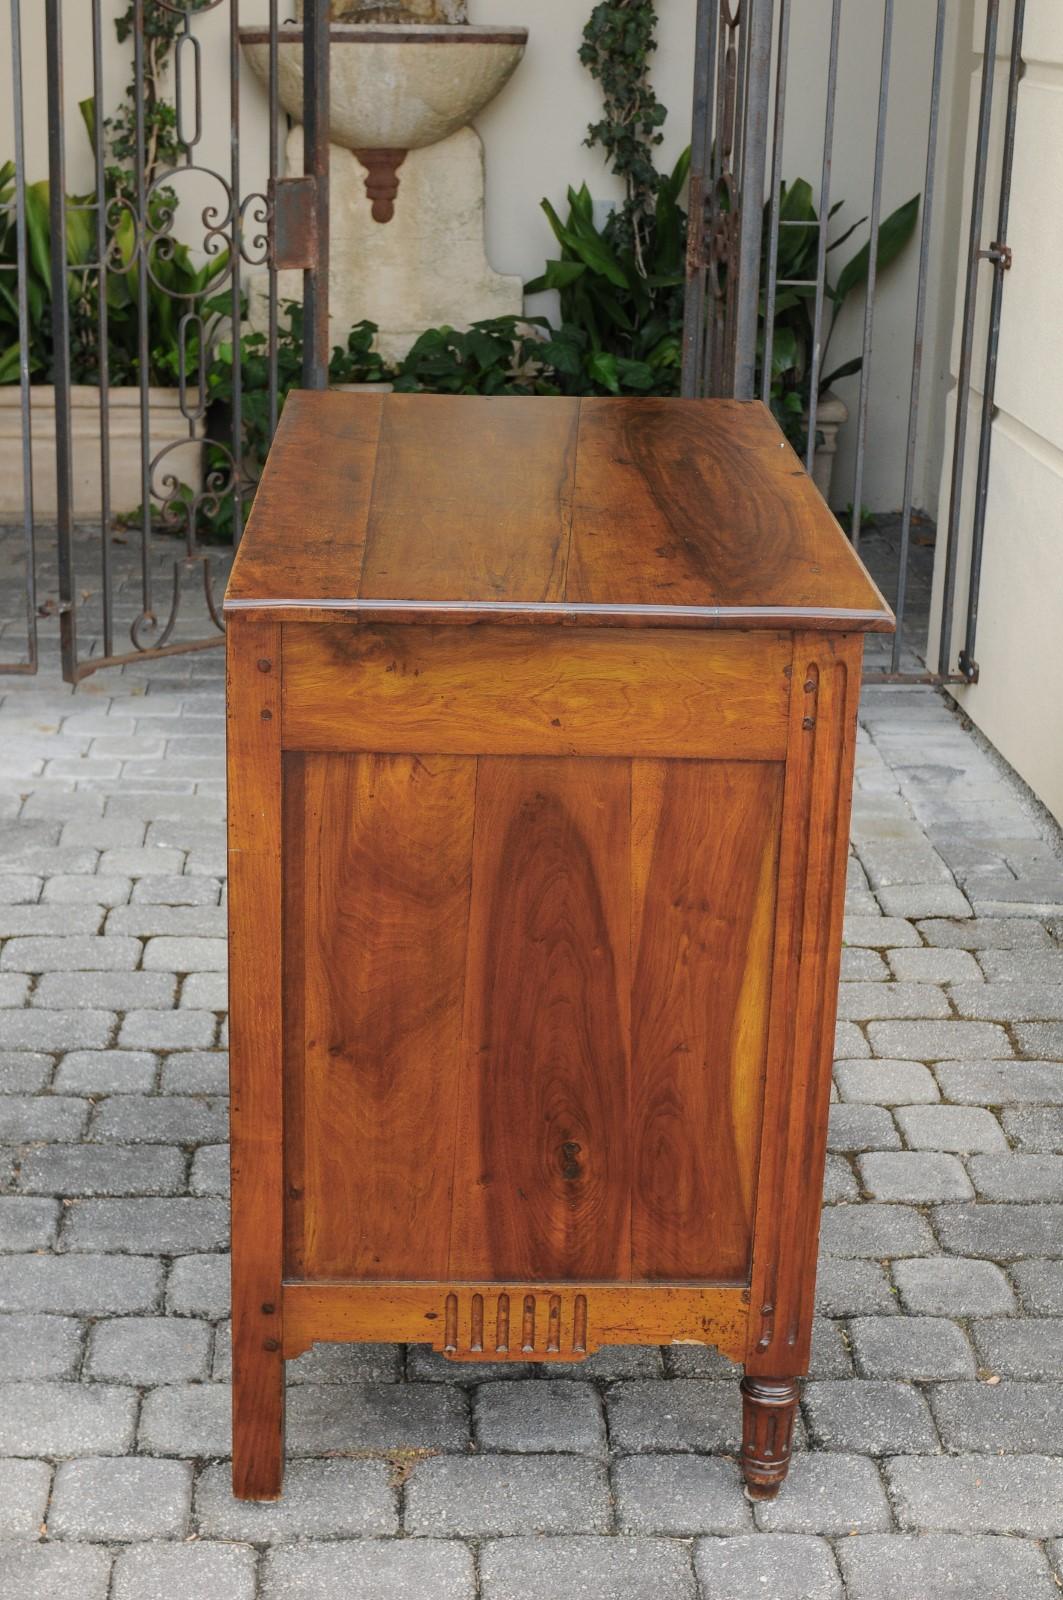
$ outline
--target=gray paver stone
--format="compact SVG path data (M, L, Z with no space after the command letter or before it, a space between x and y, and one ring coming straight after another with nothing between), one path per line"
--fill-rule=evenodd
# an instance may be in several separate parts
M982 1365L994 1373L1017 1378L1040 1379L1063 1378L1063 1318L1028 1318L977 1320L972 1323L971 1330Z
M97 1546L13 1542L0 1549L0 1600L70 1600L105 1600L109 1590L111 1563L111 1553Z
M193 1157L189 1181L190 1193L197 1195L227 1195L229 1191L229 1144L204 1145L196 1150Z
M0 969L34 973L132 970L140 964L141 944L134 938L114 936L61 935L52 937L18 937L7 940L0 956Z
M405 1525L407 1533L437 1537L493 1537L526 1534L587 1534L611 1532L612 1510L605 1468L596 1462L574 1456L437 1456L414 1464L405 1489Z
M838 1556L851 1600L1019 1600L1054 1600L1055 1592L1043 1554L1031 1542L990 1536L871 1534L838 1543Z
M851 1103L870 1103L887 1106L939 1101L940 1094L932 1073L925 1065L916 1062L873 1059L861 1061L837 1061L834 1067L834 1077L842 1100Z
M131 1196L152 1194L163 1195L179 1193L185 1185L186 1158L180 1150L170 1147L111 1146L107 1148L67 1144L40 1147L29 1151L23 1158L20 1176L20 1188L31 1193L71 1196Z
M70 1251L176 1254L198 1250L212 1251L228 1245L228 1206L216 1199L143 1197L135 1199L90 1199L73 1201L68 1207L64 1227L64 1245Z
M604 1453L606 1446L605 1426L598 1394L591 1384L559 1380L543 1380L533 1384L517 1381L485 1384L475 1392L473 1406L475 1433L481 1449L526 1452L566 1451L595 1455Z
M956 949L903 947L888 952L888 960L895 977L900 980L928 983L955 983L980 981L982 974L973 955L966 950Z
M33 1251L45 1249L54 1241L58 1225L58 1201L51 1199L24 1196L0 1195L0 1251Z
M286 1465L283 1498L275 1503L237 1501L232 1494L230 1469L227 1463L207 1466L198 1479L195 1496L196 1519L201 1532L212 1537L274 1543L291 1540L396 1534L400 1530L395 1491L390 1485L387 1461L293 1460Z
M958 1062L949 1061L937 1064L936 1073L944 1097L957 1102L978 1105L999 1105L1024 1103L1063 1104L1063 1063L1058 1061Z
M958 1153L1003 1151L1008 1147L999 1123L989 1110L980 1107L911 1105L896 1108L895 1117L906 1142L914 1150L935 1150Z
M228 1104L226 1099L175 1095L138 1095L126 1094L103 1100L98 1106L90 1128L90 1137L96 1140L126 1143L177 1144L196 1144L213 1143L226 1138L228 1133Z
M989 1453L1036 1451L1055 1456L1063 1455L1063 1383L1004 1381L997 1383L949 1383L935 1386L931 1392L931 1402L943 1443L951 1451L977 1451Z
M1011 1266L1010 1271L1025 1309L1036 1314L1054 1316L1063 1316L1063 1261L1032 1259L1017 1261Z
M1063 1154L1063 1106L1043 1106L1003 1110L1001 1120L1006 1134L1019 1151L1038 1153Z
M166 1297L167 1309L176 1314L217 1318L228 1315L230 1304L230 1259L228 1254L182 1256L173 1262L168 1281Z
M481 1557L481 1580L483 1600L528 1600L529 1595L576 1595L582 1600L645 1600L649 1594L657 1600L694 1600L695 1589L689 1550L678 1542L660 1539L601 1538L592 1536L560 1538L518 1538L487 1543Z
M928 1531L1025 1534L1036 1538L1058 1536L1063 1530L1063 1461L1042 1455L1027 1454L1006 1456L968 1455L953 1457L897 1457L886 1468L895 1511L902 1529L924 1529Z
M901 1141L889 1111L878 1105L834 1103L830 1106L828 1125L828 1150L842 1153L856 1153L873 1149L899 1149Z
M77 1049L103 1049L109 1044L117 1022L115 1012L94 1010L56 1011L30 1009L0 1012L0 1049L58 1051Z
M171 1011L136 1010L128 1012L121 1023L118 1038L119 1046L137 1049L209 1049L214 1043L217 1030L217 1019L213 1012L185 1010Z
M52 1058L41 1052L17 1051L0 1052L0 1094L35 1094L46 1086L52 1071Z
M227 1456L231 1454L231 1392L228 1385L216 1383L189 1383L159 1387L146 1394L141 1410L138 1438L140 1449L154 1455L198 1456Z
M935 1206L932 1215L934 1227L944 1249L956 1255L987 1257L992 1260L1001 1261L1030 1256L1063 1256L1063 1204L1018 1205L978 1203Z
M946 1060L1012 1058L1014 1052L1004 1029L998 1023L955 1021L878 1021L868 1023L868 1035L874 1055L895 1059L909 1059L927 1062Z
M966 1199L974 1197L974 1189L962 1165L955 1155L933 1152L870 1152L858 1156L858 1165L865 1190L877 1200L909 1202L923 1204L950 1199Z
M812 1443L822 1449L848 1451L875 1456L902 1453L934 1452L938 1447L938 1439L924 1395L909 1382L862 1380L808 1382L804 1387L802 1401Z
M103 1457L64 1462L58 1467L48 1520L51 1537L124 1541L183 1536L187 1530L191 1501L192 1463L128 1458Z
M452 1386L429 1384L361 1383L338 1389L334 1385L304 1384L291 1388L287 1402L289 1451L294 1455L319 1455L367 1450L422 1449L461 1450L466 1448L469 1436L465 1393Z
M96 972L46 973L39 980L31 1001L34 1007L63 1010L83 1008L120 1012L138 1008L165 1010L173 1005L177 981L169 974L134 971L130 972Z
M0 1316L0 1380L14 1381L38 1378L62 1378L71 1376L80 1358L82 1329L78 1320L69 1317L17 1313Z
M733 1381L661 1380L618 1383L607 1392L610 1438L614 1449L631 1452L654 1451L736 1451L741 1441L741 1401L737 1385Z
M20 1538L36 1538L44 1521L51 1482L51 1468L46 1462L24 1459L0 1460L0 1540ZM0 1568L3 1563L3 1547L0 1543Z
M933 1236L927 1222L914 1208L904 1205L864 1203L857 1205L825 1207L821 1223L821 1248L824 1254L833 1256L883 1258L892 1256L925 1254L934 1248Z
M980 1197L990 1200L1029 1202L1063 1200L1063 1156L1029 1154L975 1155L968 1164L968 1170Z
M145 1385L196 1380L207 1377L210 1357L211 1331L205 1323L188 1318L147 1317L110 1319L97 1324L90 1334L85 1371L94 1378Z
M896 982L858 982L840 984L838 1016L845 1020L864 1021L879 1019L944 1018L950 1016L949 1003L942 989L932 984Z
M895 1260L891 1269L905 1309L913 1315L956 1317L982 1315L1008 1315L1016 1310L1015 1297L1002 1270L989 1260L934 1257Z
M136 1405L136 1394L130 1389L112 1386L36 1381L0 1385L0 1456L62 1456L123 1453L132 1442Z
M81 1098L47 1094L35 1096L0 1095L0 1143L25 1143L41 1141L73 1141L80 1137L90 1109L89 1101Z
M694 1559L702 1600L749 1600L760 1596L767 1600L840 1600L842 1587L830 1545L823 1539L805 1535L774 1534L701 1539L695 1547Z
M476 1590L471 1549L456 1540L363 1540L297 1544L272 1550L265 1560L262 1600L384 1600L473 1600Z
M976 1368L973 1353L962 1332L955 1323L944 1318L910 1317L854 1318L849 1325L857 1371L867 1378L929 1379L974 1377Z
M154 1259L91 1255L77 1256L37 1256L0 1258L0 1311L54 1312L81 1315L105 1315L153 1310L162 1284L162 1265Z
M54 1086L57 1093L98 1096L119 1093L146 1093L153 1088L158 1068L158 1057L152 1053L114 1050L69 1051L63 1058L56 1071Z
M711 1533L721 1535L748 1532L752 1527L751 1508L743 1493L740 1474L734 1462L717 1457L694 1455L645 1455L622 1458L615 1464L613 1478L619 1531L628 1534L688 1537Z
M211 1600L254 1600L256 1592L255 1573L255 1553L249 1546L232 1544L154 1542L129 1548L119 1553L115 1566L111 1600L196 1600L209 1596Z
M754 1508L756 1523L764 1532L836 1535L886 1530L891 1526L889 1507L876 1466L864 1455L803 1452L794 1456L784 1489L775 1500L759 1503Z
M861 1314L891 1314L898 1310L897 1300L891 1289L885 1270L877 1261L859 1258L839 1258L824 1255L819 1261L816 1290L816 1307L822 1313L835 1318Z

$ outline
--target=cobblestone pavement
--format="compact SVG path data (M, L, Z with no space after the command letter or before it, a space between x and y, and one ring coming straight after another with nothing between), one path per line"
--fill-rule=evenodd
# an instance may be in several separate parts
M554 1600L751 1600L1037 1600L1057 1594L1063 1563L1063 873L1049 832L945 702L930 691L869 690L863 712L814 1361L791 1478L776 1503L754 1509L738 1489L738 1383L726 1361L688 1348L604 1351L580 1368L536 1372L447 1366L424 1349L319 1347L290 1366L288 1487L279 1506L240 1506L229 1495L221 654L213 651L89 678L76 692L58 687L49 663L38 680L0 680L0 1458L0 1600L368 1600Z

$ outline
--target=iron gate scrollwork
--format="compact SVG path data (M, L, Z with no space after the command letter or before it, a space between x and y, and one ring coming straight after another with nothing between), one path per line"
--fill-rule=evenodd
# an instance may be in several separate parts
M264 336L266 438L271 437L279 412L277 264L273 248L274 198L279 181L278 0L267 0L270 48L268 183L249 193L241 187L240 0L133 0L117 27L133 58L124 124L117 128L105 99L105 19L102 0L91 0L91 95L81 106L94 149L91 192L68 194L69 85L64 78L64 33L73 19L84 29L85 14L64 13L63 0L44 0L47 123L47 266L40 259L42 186L26 172L25 26L40 22L19 0L11 0L14 161L0 190L0 275L18 311L26 629L24 659L3 663L3 670L35 671L39 661L38 616L58 613L61 673L71 683L100 667L215 646L222 638L220 592L230 548L238 544L254 473L245 453L245 378L240 337L250 329ZM313 254L304 277L304 383L323 387L327 376L328 0L305 0L307 165L319 210ZM227 166L205 160L204 25L224 40L229 132ZM133 414L139 436L139 507L115 506L115 423ZM87 462L84 441L75 437L73 402L82 418L90 392L98 434L98 462ZM54 490L39 420L46 414L44 378L54 393ZM50 345L46 361L35 354L30 319L48 302ZM39 572L54 538L55 594L38 606ZM166 110L157 113L162 58L169 60ZM167 402L166 437L159 437L159 399ZM43 500L55 494L50 516L41 513ZM190 591L199 596L188 617Z

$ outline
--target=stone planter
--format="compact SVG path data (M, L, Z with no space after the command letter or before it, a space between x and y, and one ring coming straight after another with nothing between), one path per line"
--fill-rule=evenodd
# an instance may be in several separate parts
M177 389L152 387L148 391L148 425L151 453L156 465L153 477L156 500L169 492L164 480L171 473L198 492L202 485L202 418L191 426L182 413ZM110 496L111 514L130 513L142 503L141 462L140 391L134 387L116 387L109 391ZM77 385L71 387L73 478L73 511L76 518L99 520L101 513L101 475L99 391L95 386ZM53 386L35 385L31 389L31 424L34 516L42 520L55 519L58 510L55 459L55 403ZM0 519L18 519L23 510L21 397L19 385L0 386ZM198 406L198 390L192 389L185 396L190 410Z
M820 440L815 449L812 473L813 481L826 502L830 504L833 471L839 431L848 419L849 411L847 404L831 390L826 390L820 396L816 413L816 427Z

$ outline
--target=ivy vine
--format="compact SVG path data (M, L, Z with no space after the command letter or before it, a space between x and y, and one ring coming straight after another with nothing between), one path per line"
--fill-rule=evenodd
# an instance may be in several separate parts
M587 146L601 146L610 167L625 183L625 200L613 218L610 231L618 244L632 248L641 267L647 220L652 213L661 181L652 152L663 140L661 129L667 114L666 107L656 98L649 75L650 58L657 47L656 32L657 18L654 0L598 0L585 26L578 58L602 87L604 116L588 127Z

